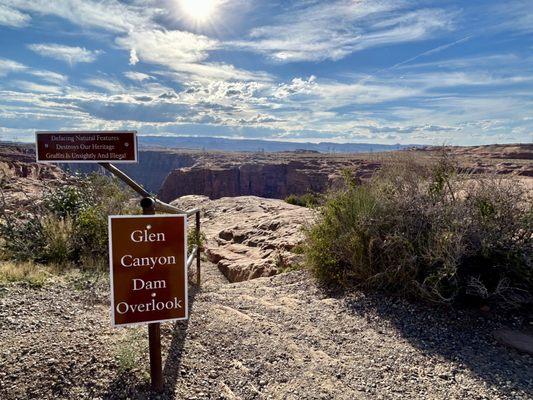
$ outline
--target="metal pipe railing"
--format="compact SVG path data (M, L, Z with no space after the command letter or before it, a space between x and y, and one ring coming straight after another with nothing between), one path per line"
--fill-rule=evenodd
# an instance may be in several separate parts
M145 199L151 199L154 205L155 211L164 212L172 214L185 214L187 217L195 215L195 233L198 243L188 257L186 264L188 270L196 255L197 265L197 286L200 287L201 283L201 257L200 234L200 209L196 208L185 211L155 198L155 196L149 192L122 171L110 163L102 163L104 162L98 164L120 179L141 196Z
M202 246L201 239L202 241L200 228L201 230L200 221L200 210L197 210L196 214L195 215L195 229L197 241L197 258L196 256L197 264L197 286L200 287L201 285L201 252Z
M192 250L188 258L186 263L187 269L191 266L194 259L197 254L198 250L198 246L195 246Z
M185 214L188 216L195 214L200 210L197 208L189 210L182 210L176 207L162 201L158 199L152 194L145 189L126 174L122 171L113 165L109 163L99 163L100 167L101 166L111 173L119 178L142 197L149 197L153 199L155 203L155 207L156 211L165 212L173 214Z

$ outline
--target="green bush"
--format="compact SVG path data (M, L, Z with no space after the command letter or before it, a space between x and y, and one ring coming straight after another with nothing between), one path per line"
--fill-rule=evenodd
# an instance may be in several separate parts
M91 266L105 265L108 252L108 228L107 215L130 213L128 203L133 194L130 190L123 187L116 179L96 174L92 174L85 177L75 179L72 183L48 190L39 204L34 206L31 212L10 214L1 209L0 228L0 251L3 258L18 261L33 261L45 264Z
M292 194L285 198L285 202L294 205L311 208L317 207L321 202L321 195L314 193L307 193L302 195L296 195Z
M318 221L306 231L305 254L309 267L320 281L348 286L382 290L407 297L422 298L441 303L492 302L515 306L531 301L533 291L532 236L532 207L531 196L518 182L491 177L475 178L457 174L457 169L449 159L444 158L434 165L422 166L408 160L390 162L369 183L358 186L348 178L345 189L329 195Z
M195 228L191 227L188 231L187 238L187 253L190 254L193 250L195 247L199 247L201 252L205 249L205 245L207 240L205 233L201 231L198 234Z

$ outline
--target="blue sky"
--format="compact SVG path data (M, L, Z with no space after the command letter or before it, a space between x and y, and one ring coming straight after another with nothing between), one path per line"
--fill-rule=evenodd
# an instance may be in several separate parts
M229 0L0 0L0 138L6 140L32 140L34 130L90 130L134 129L145 135L189 135L305 141L452 144L460 145L533 141L533 0L490 1L316 0L289 1Z

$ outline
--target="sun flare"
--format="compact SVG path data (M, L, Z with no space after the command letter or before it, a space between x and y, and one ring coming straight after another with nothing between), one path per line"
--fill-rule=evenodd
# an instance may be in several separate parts
M209 20L213 13L215 9L216 4L216 0L180 0L181 6L184 13L190 18L199 23Z

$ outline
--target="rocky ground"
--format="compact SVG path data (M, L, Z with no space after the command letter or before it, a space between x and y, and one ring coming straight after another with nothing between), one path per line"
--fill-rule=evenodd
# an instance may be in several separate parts
M386 297L374 295L330 293L318 287L305 272L299 271L233 284L228 283L213 264L205 262L203 288L190 293L190 321L163 325L165 392L158 396L150 395L147 371L146 328L111 329L110 324L107 285L104 279L91 285L74 282L50 283L39 289L16 284L2 287L0 293L0 398L5 399L116 399L120 398L209 399L529 399L533 390L533 358L497 344L491 336L495 327L519 325L521 321L452 310L433 309Z
M172 203L182 209L190 209L198 206L202 209L203 219L203 231L206 237L206 254L209 260L215 264L230 282L243 281L259 277L272 276L301 262L296 246L303 240L303 227L312 222L315 212L307 208L289 204L282 200L247 196L211 200L205 196L191 196L182 197Z

